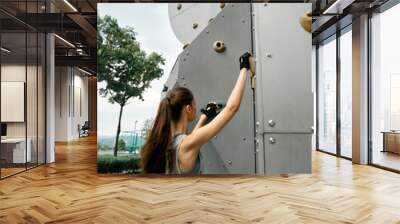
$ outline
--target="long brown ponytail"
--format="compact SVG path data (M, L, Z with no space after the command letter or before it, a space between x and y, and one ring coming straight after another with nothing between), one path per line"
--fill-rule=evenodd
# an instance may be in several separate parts
M171 123L179 121L182 109L184 106L192 104L193 100L193 95L189 89L182 87L178 87L169 91L161 101L158 110L153 126L141 151L141 168L143 173L165 173L172 170L174 153L170 145L172 140Z

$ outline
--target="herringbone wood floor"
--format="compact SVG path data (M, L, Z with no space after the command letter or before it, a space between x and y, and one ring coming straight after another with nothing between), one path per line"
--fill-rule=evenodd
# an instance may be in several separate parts
M278 176L258 177L254 176L218 177L196 177L184 178L168 177L158 178L121 175L100 175L96 173L96 139L92 137L67 144L58 144L56 148L56 163L40 167L7 179L0 181L0 223L179 223L386 223L400 223L400 175L368 166L353 165L348 161L317 152L313 152L313 175L292 175L287 178Z

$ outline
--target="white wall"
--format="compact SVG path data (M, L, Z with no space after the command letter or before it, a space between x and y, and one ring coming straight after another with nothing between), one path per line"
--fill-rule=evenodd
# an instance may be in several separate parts
M83 73L79 73L79 75L76 75L76 71L75 69L74 84L74 105L73 111L76 113L73 113L73 119L71 120L72 124L71 135L75 137L78 137L79 133L78 132L78 127L77 129L78 124L83 125L85 121L88 121L88 77L80 75Z
M36 111L37 104L36 81L33 77L36 77L36 66L28 66L16 64L5 64L1 66L1 82L26 82L26 72L28 72L27 78L28 76L27 99L27 110L28 132L28 136L34 132L36 137L36 122L37 118ZM25 137L25 122L7 122L7 133L8 137ZM6 110L9 108L1 108L1 110Z
M38 157L40 163L44 163L44 151L45 141L44 137L45 133L44 126L45 126L44 109L44 76L41 66L36 66L14 63L12 64L2 64L1 69L1 82L24 82L26 85L26 108L25 105L20 108L22 113L26 113L26 120L21 122L7 122L7 137L12 138L24 138L25 134L29 140L32 153L32 161L35 162ZM1 108L2 112L14 113L6 110L13 110L9 107ZM1 96L7 98L7 94Z
M25 79L26 69L25 65L11 64L7 64L9 65L2 65L1 68L1 81L16 81L25 82ZM23 122L10 122L12 123L7 123L7 137L25 137L25 123ZM1 110L5 110L8 108L1 108Z
M67 141L79 138L78 125L83 125L88 119L88 78L81 72L78 69L70 67L56 67L56 76L55 107L55 122L56 124L55 141Z
M68 141L68 124L69 110L68 112L69 107L68 102L69 98L68 94L69 90L70 79L69 70L67 67L56 67L55 70L55 141Z

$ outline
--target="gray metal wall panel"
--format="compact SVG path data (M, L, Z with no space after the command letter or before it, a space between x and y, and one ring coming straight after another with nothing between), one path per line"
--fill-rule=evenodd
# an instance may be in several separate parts
M264 142L265 150L267 155L266 160L266 174L292 173L311 173L311 139L309 134L286 134L278 133L274 134L270 133L266 133L264 136ZM273 144L270 143L270 138L274 138L275 143Z
M265 5L261 3L254 3L255 14L254 18L255 24L255 34L258 70L257 71L257 81L261 83L259 101L256 102L258 107L262 107L264 119L263 123L265 132L310 132L313 116L313 100L311 88L311 34L303 30L299 23L299 18L308 11L311 10L311 4L297 3L288 4L280 3L273 3ZM274 128L268 125L268 120L273 120L275 124ZM277 22L278 17L281 22Z
M256 141L260 143L256 144L257 156L257 173L262 173L264 165L264 172L268 174L285 173L298 173L311 172L311 129L313 117L313 98L311 88L311 34L303 30L299 23L299 18L311 9L311 4L297 3L288 4L280 3L263 4L259 3L253 3L255 31L254 35L255 45L255 54L257 59L256 86L256 125ZM277 142L272 145L269 141L269 137L274 137ZM268 125L270 120L274 120L275 126ZM281 23L276 23L276 18L280 18Z
M162 90L161 97L161 98L165 97L167 91L177 86L178 77L179 71L179 58L181 54L180 54L176 60L174 65L164 85L166 87L167 87L166 91Z
M165 86L169 87L167 88L169 89L173 88L173 87L177 82L179 71L179 55L175 63L167 80L166 81Z
M192 90L195 96L198 110L210 101L226 102L238 77L239 71L239 56L243 53L251 50L250 4L244 3L242 4L228 4L209 25L206 29L202 31L190 45L184 50L179 59L179 71L178 84ZM255 172L254 141L254 126L252 90L250 86L250 78L248 80L240 109L231 122L227 124L221 132L207 144L203 146L201 151L203 158L203 169L205 173L228 173L247 174ZM222 53L218 53L213 50L212 45L217 40L223 41L226 47L226 51Z

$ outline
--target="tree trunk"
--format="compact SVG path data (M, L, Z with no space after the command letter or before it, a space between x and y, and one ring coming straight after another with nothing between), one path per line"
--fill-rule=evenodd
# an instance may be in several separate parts
M117 130L116 139L114 149L114 155L116 158L118 151L118 147L119 137L121 129L121 121L123 110L124 105L121 105L120 108L118 123Z

